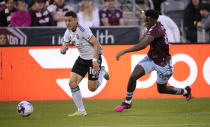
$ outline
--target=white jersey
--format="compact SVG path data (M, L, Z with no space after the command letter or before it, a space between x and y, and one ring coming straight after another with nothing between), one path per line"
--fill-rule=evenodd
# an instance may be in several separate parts
M94 50L93 45L89 42L92 37L94 36L91 31L89 27L85 27L80 25L81 24L78 24L75 32L74 32L71 30L67 29L64 35L63 42L70 43L72 43L78 48L80 55L81 58L86 60L90 60L92 59L94 54ZM103 50L101 46L100 45L99 54L103 55L101 54L103 54Z
M52 15L54 16L56 14L60 14L64 13L64 14L69 11L73 10L73 7L70 6L66 4L62 7L64 8L58 8L57 5L53 4L52 4L47 7L47 8L51 14ZM64 19L63 20L57 21L55 22L57 22L57 26L60 27L66 27L66 25Z
M161 22L161 23L164 27L166 30L166 34L167 32L168 39L170 43L175 43L180 42L180 32L178 27L174 21L169 17L164 15L159 15L158 21Z

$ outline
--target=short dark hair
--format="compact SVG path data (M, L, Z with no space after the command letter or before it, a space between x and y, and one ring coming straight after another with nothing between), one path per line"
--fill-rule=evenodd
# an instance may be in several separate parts
M206 11L210 12L210 4L201 4L199 7L200 10L208 10Z
M65 16L72 16L73 18L77 18L77 15L74 11L70 11L66 13Z
M148 10L145 12L145 16L150 17L157 20L159 17L159 12L155 10Z
M25 3L26 4L25 0L17 0L16 5L17 6L21 3Z

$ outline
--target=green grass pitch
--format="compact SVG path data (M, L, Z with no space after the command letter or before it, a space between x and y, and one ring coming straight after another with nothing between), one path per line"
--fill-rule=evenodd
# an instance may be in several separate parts
M134 99L132 108L124 111L120 113L114 111L114 107L121 103L123 100L83 100L88 114L88 116L84 117L68 117L67 114L72 113L77 110L72 100L68 101L31 101L34 107L34 111L31 116L27 117L22 117L18 115L16 108L18 102L0 102L0 127L210 127L210 98L193 98L190 102L186 102L183 97L178 99Z

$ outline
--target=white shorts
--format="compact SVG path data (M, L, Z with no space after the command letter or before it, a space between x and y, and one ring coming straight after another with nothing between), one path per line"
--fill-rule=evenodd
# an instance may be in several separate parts
M152 59L147 56L145 56L143 60L141 60L138 64L142 66L144 68L145 74L152 72L154 70L158 71L157 72L157 83L160 84L166 84L172 75L173 73L173 68L171 60L164 65L165 66L160 66L154 63Z

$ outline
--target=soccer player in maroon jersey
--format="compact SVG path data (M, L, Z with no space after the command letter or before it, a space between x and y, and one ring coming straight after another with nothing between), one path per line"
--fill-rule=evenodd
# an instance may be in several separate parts
M99 16L101 21L101 25L104 26L120 26L118 25L122 26L126 24L125 23L123 15L123 11L115 7L115 1L113 0L104 0L105 2L105 8L101 9L99 12Z
M168 40L167 36L166 31L161 23L156 21L158 20L159 14L157 11L153 10L149 10L145 12L146 18L144 19L145 25L147 28L147 30L143 36L140 40L139 43L132 47L121 51L117 54L116 58L118 61L120 57L126 53L138 51L143 49L150 45L150 47L149 52L148 52L146 57L137 64L130 77L128 83L126 96L126 100L120 105L115 108L115 111L120 112L124 110L124 109L128 109L131 108L131 101L133 94L134 91L136 87L136 80L137 80L144 75L151 72L154 70L158 71L157 72L157 88L159 93L181 95L185 96L188 102L191 98L191 88L188 86L183 89L184 88L178 88L171 86L167 86L168 81L171 76L173 73L173 69L171 61L171 56L169 53L169 49Z

